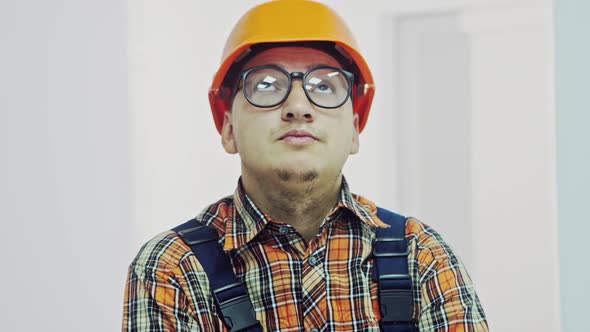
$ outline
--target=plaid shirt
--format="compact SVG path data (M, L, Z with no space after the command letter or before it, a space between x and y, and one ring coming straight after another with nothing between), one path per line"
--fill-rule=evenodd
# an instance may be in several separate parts
M373 331L379 331L380 316L377 285L371 278L372 264L371 251L376 227L388 227L376 217L376 205L358 195L351 194L344 179L339 202L323 222L317 235L308 245L293 227L264 215L245 194L240 183L235 193L207 207L197 218L214 227L220 235L220 242L229 254L237 277L246 285L258 319L262 324L265 331ZM217 315L206 274L189 247L173 231L167 231L150 240L142 247L130 266L126 288L122 331L227 331ZM421 331L488 331L485 316L466 270L458 259L435 231L416 219L410 218L406 226L406 237L410 244L409 269L414 285L414 318Z

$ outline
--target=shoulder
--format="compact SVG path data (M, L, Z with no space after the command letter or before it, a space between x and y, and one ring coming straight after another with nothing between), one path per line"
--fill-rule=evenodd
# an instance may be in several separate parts
M174 230L167 230L157 235L145 243L140 249L138 253L131 263L130 270L140 275L148 273L183 274L190 272L203 272L202 266L198 262L191 249L179 236ZM225 222L233 204L231 197L226 197L208 206L195 218L201 222L212 227L217 230L220 236L223 236Z
M170 272L177 269L191 254L191 250L174 231L169 230L159 234L145 243L140 249L138 253L131 263L130 269L139 274L159 272Z
M411 251L412 255L416 261L419 269L422 275L445 266L458 264L458 260L450 247L439 233L431 227L415 218L409 216L406 223L406 237L410 242Z

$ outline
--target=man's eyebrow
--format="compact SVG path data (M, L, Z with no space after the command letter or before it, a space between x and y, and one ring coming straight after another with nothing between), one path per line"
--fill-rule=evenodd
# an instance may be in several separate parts
M313 69L313 68L324 67L339 68L340 66L329 65L324 63L311 63L304 66L304 67L306 71ZM272 63L272 65L275 65L284 69L287 67L285 63Z
M305 65L306 70L309 70L313 68L322 67L335 67L337 68L339 66L334 66L323 63L313 63L306 66Z
M340 68L340 66L329 65L324 63L311 63L309 64L304 66L305 70L308 71L314 68L323 67ZM288 65L286 63L276 62L270 62L272 63L267 63L264 65L270 65L279 67L285 70L287 70ZM247 70L254 67L258 67L256 66L252 66L250 67L245 68L242 70Z

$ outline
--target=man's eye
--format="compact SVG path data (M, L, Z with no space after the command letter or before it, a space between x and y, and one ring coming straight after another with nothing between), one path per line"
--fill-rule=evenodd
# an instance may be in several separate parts
M276 91L277 89L272 83L264 82L265 81L258 83L256 86L256 90L259 91L266 91L270 92L272 91Z
M318 84L313 88L312 92L326 94L333 93L333 91L330 85L326 84Z
M308 84L307 86L306 84L306 90L312 93L323 94L333 94L334 92L332 86L328 84L322 83L323 84L312 85Z

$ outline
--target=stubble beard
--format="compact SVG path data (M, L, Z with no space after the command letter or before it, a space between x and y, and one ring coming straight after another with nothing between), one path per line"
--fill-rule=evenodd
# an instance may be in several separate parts
M284 169L276 169L275 172L279 180L283 182L290 182L292 181L298 183L310 183L319 178L319 172L316 170L300 171L296 171Z

